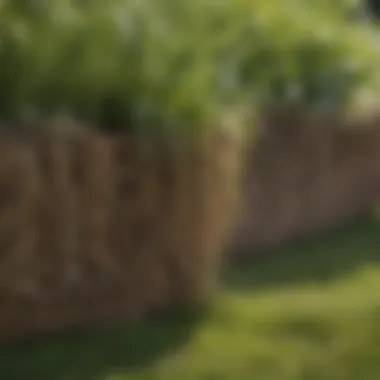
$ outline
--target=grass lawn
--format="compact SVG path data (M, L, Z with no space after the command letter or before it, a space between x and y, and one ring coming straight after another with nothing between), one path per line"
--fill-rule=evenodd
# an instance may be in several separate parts
M232 269L225 276L222 291L209 311L202 316L189 316L156 322L132 329L116 327L91 333L74 334L40 343L28 343L0 346L0 380L94 380L219 380L380 380L380 224L369 221L290 248L268 252L250 263Z

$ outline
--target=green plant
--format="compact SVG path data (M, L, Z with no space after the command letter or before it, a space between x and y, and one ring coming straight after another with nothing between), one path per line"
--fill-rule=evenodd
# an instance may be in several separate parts
M106 3L57 0L51 2L43 1L37 9L31 1L18 2L4 1L0 13L0 61L1 69L0 86L1 90L0 113L3 118L10 118L25 110L30 110L43 114L64 111L85 119L102 123L127 126L163 124L176 126L183 123L206 124L211 115L219 111L219 93L216 88L218 69L212 52L218 43L218 36L208 35L209 14L203 17L203 7L200 3L161 1L123 1L111 0Z
M105 127L165 126L172 129L190 129L196 126L214 125L226 109L242 104L304 102L315 104L326 102L337 104L346 102L358 88L373 80L378 64L371 28L353 24L346 16L347 7L338 6L337 2L286 0L276 1L226 0L215 2L205 2L201 0L111 0L106 1L54 0L3 0L0 5L0 118L7 120L25 112L40 114L65 112Z
M309 2L301 1L252 2L252 12L255 16L245 27L238 43L234 43L236 65L240 66L241 84L251 96L261 103L305 103L315 105L326 103L334 105L341 105L348 101L362 86L379 84L374 80L378 72L379 55L376 49L376 32L368 26L358 25L350 21L347 17L348 4L338 7L336 3L316 2L310 0ZM254 41L249 45L248 40Z

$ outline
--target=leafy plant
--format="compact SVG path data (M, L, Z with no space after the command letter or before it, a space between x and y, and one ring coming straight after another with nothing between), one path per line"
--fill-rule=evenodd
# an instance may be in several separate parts
M242 104L305 102L311 104L329 103L338 104L346 102L358 88L369 83L373 85L378 63L372 30L368 27L351 23L346 16L347 7L339 6L334 2L307 0L223 0L206 2L202 0L41 0L1 0L0 5L0 118L9 119L23 113L47 114L65 112L105 127L165 126L174 129L187 129L196 126L214 125L226 109Z

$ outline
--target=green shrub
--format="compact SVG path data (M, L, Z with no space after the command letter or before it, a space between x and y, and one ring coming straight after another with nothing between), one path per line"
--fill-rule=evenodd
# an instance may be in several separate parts
M325 1L299 0L223 0L212 2L201 0L39 0L3 0L0 4L0 115L3 120L28 112L43 114L62 112L108 127L155 126L164 125L168 127L212 125L224 109L243 103L278 103L302 101L314 104L327 101L334 103L344 102L371 78L371 85L377 66L370 30L353 24L348 21L342 8Z
M222 91L218 88L218 63L214 54L222 35L222 29L214 35L210 32L213 28L209 23L213 14L199 1L184 1L110 0L106 2L61 0L41 1L38 8L33 1L10 1L3 2L0 18L0 86L1 90L0 113L3 118L11 118L20 113L33 111L39 114L64 112L108 126L164 125L171 126L208 124L219 111L224 101Z
M254 19L246 28L240 44L236 44L236 54L232 54L241 74L241 83L251 95L262 103L278 103L301 102L314 105L323 104L340 105L345 103L361 88L369 84L378 86L376 82L379 64L379 55L376 51L378 37L371 28L351 22L347 16L347 12L350 7L348 2L339 6L335 1L301 1L265 1L252 2L251 8L255 15ZM250 40L256 43L246 43Z

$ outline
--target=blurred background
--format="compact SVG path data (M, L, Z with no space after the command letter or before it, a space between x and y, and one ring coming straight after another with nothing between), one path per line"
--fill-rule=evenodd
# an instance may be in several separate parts
M27 329L58 331L71 317L83 327L103 314L145 320L132 326L127 322L40 338L0 344L0 377L5 379L72 380L173 380L181 376L187 380L376 380L380 378L380 227L377 210L380 197L380 0L0 0L0 199L0 324L1 336L22 335ZM192 301L204 294L216 276L218 285L200 312ZM167 315L166 305L181 305L181 312ZM63 135L55 132L56 119L64 121ZM85 310L71 316L74 301ZM107 303L115 294L124 306ZM238 147L232 135L244 136ZM189 151L180 139L191 141ZM91 279L82 287L80 279Z

